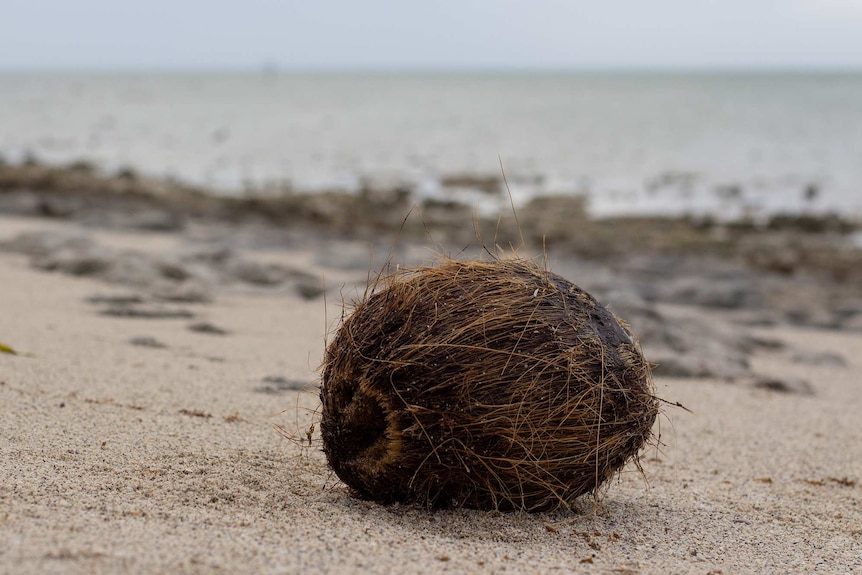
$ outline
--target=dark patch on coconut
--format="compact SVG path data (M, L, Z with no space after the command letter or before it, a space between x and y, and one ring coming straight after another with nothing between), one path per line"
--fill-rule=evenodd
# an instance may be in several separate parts
M326 350L320 396L322 404L321 427L324 450L333 470L358 496L382 502L410 502L431 507L465 506L486 509L538 511L570 506L578 496L596 490L623 467L648 442L658 410L649 365L627 327L589 294L565 279L522 259L483 262L445 260L439 265L395 274L381 280L345 321Z

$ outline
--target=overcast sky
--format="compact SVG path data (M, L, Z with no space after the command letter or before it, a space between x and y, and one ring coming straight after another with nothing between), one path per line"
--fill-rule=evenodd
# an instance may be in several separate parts
M809 68L862 67L862 0L418 0L149 0L140 3L121 0L0 0L0 69L131 69L258 68L267 63L284 69L453 68L671 68L750 67Z

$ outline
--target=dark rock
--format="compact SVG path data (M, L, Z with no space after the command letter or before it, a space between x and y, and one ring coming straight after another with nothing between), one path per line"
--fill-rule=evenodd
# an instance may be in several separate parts
M4 214L33 216L40 215L39 212L40 201L38 197L31 192L22 190L23 191L8 191L0 194L0 213Z
M818 305L818 302L812 302L807 306L784 310L784 318L786 322L793 325L826 329L842 329L842 324L841 318L837 316L822 305Z
M862 331L862 315L855 315L848 317L844 318L840 323L841 329L851 331Z
M135 214L130 217L126 227L139 230L165 232L173 232L182 230L185 226L185 220L181 216L169 211L154 209Z
M283 394L289 391L300 391L309 388L309 383L303 380L289 379L282 376L267 376L262 379L264 385L260 386L255 389L256 392L278 395Z
M370 252L368 247L354 242L345 242L333 245L325 244L321 249L317 251L315 263L327 268L347 271L368 270L373 256Z
M799 350L790 355L790 360L795 363L807 365L827 367L846 367L847 363L843 356L836 353L801 350Z
M781 322L783 318L781 313L775 310L741 310L738 314L734 315L733 320L737 324L750 327L771 327L776 325Z
M608 299L615 302L612 306L613 312L628 323L641 342L646 358L651 362L658 364L654 372L658 376L685 377L715 377L725 379L733 379L751 375L749 358L754 351L768 345L764 341L748 336L742 329L694 315L670 315L631 291L623 291Z
M111 259L111 265L105 271L102 278L110 282L140 288L148 287L153 281L160 277L160 271L158 263L151 256L138 252L129 251L121 254L115 254Z
M36 209L36 215L48 218L65 219L70 218L84 210L86 206L84 199L78 196L69 196L43 195L39 197Z
M124 294L120 295L98 295L90 296L85 300L89 303L97 305L114 305L118 306L143 303L145 301L142 296L134 294Z
M852 300L850 301L845 301L835 306L834 313L836 321L842 330L862 331L862 300Z
M224 246L219 246L214 248L194 251L182 257L184 262L191 262L202 263L211 266L218 266L222 265L231 259L235 257L235 253L230 247Z
M198 322L189 325L188 328L189 330L195 332L216 335L227 335L229 332L212 324L208 322Z
M76 248L64 247L50 254L32 259L31 264L34 268L46 271L54 271L79 276L96 276L101 275L111 268L113 262L110 251L95 245L89 245Z
M98 245L86 237L51 232L24 233L2 245L3 249L31 256L31 266L46 271L57 271L73 275L98 277L112 283L142 288L163 280L173 283L191 281L197 274L179 259L162 258L138 251L118 251ZM177 296L198 300L209 297L205 289L193 289L189 288L176 288Z
M309 300L315 299L321 296L324 292L324 287L322 278L316 276L300 270L292 269L287 272L287 280L293 284L294 291L304 299Z
M862 301L850 301L848 302L844 302L840 304L835 307L835 312L842 315L849 316L862 316Z
M66 165L66 169L71 172L79 172L85 174L92 175L97 174L99 170L96 164L87 160L76 160Z
M465 173L463 174L447 174L440 177L439 182L441 187L478 190L491 195L499 194L503 188L503 180L501 176L497 174L482 175Z
M295 286L295 291L305 300L312 300L321 296L324 292L323 286L320 282L302 281L298 281Z
M130 339L130 344L137 346L153 348L166 348L167 346L151 336L138 336Z
M698 358L685 354L677 354L667 351L661 351L653 350L647 356L654 366L653 373L656 376L688 378L692 378L707 377L713 375L713 371L699 361Z
M131 181L137 180L139 179L139 175L135 169L129 166L121 166L116 172L115 176L118 178Z
M274 264L264 264L250 260L236 257L230 259L225 265L224 270L229 279L236 281L240 281L256 285L267 286L275 286L284 282L290 274L290 269Z
M659 299L672 303L724 309L757 308L763 305L763 301L759 287L754 279L742 279L716 280L706 277L689 277L672 282Z
M94 247L94 242L85 236L49 231L41 231L37 232L25 232L6 242L0 243L0 247L6 251L22 254L33 257L47 257L63 249L72 250L81 250Z
M645 354L649 361L655 364L654 375L669 377L713 378L732 380L748 376L751 372L748 356L725 349L720 350L719 355L712 355L707 350L712 346L706 345L699 349L682 352L670 350L665 348L644 347Z
M156 262L161 277L176 281L183 281L190 278L191 274L186 266L179 261L168 259L157 259Z
M780 230L812 234L822 234L828 232L843 234L853 231L853 224L836 213L816 214L777 214L771 217L766 225L768 230Z
M99 312L102 315L116 317L151 319L190 319L195 317L195 314L185 309L173 308L167 308L158 306L132 305L123 305L119 306L111 306Z
M790 393L802 395L813 395L814 391L810 383L803 379L794 377L782 378L765 376L757 379L754 383L754 387L785 393Z
M785 343L779 339L757 335L745 334L743 336L749 346L756 348L773 351L781 350L787 347Z
M150 293L154 299L171 302L194 303L208 303L213 301L213 295L214 287L205 284L203 281L188 280L180 283L162 282L152 288Z

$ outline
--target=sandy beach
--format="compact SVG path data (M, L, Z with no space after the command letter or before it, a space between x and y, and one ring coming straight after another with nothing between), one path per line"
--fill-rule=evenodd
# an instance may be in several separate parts
M0 215L0 341L18 354L0 353L0 571L7 573L225 572L310 573L862 573L862 330L850 324L826 328L823 312L790 324L777 303L765 322L756 301L748 311L692 304L681 288L648 306L665 323L641 324L647 356L675 369L655 372L658 395L691 411L667 405L656 426L662 444L642 454L643 476L631 465L598 498L584 497L576 510L539 514L486 512L466 509L433 511L401 505L383 506L353 498L328 468L317 435L304 442L318 404L316 385L327 334L337 327L343 303L362 291L371 256L367 242L335 235L250 242L240 227L226 237L201 226L178 233L144 231L22 215ZM624 317L641 309L608 270L555 254L550 266L577 283L605 281L610 305ZM718 366L711 366L694 346L683 354L649 336L658 328L678 339L707 339ZM434 250L421 243L406 243L399 254L409 261L428 259Z

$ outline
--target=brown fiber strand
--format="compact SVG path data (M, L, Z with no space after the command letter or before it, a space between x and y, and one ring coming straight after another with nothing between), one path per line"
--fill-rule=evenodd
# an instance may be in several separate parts
M328 463L356 495L382 502L412 502L431 507L466 506L487 509L538 511L570 506L579 495L596 491L648 443L658 410L649 366L628 328L594 298L570 282L521 258L484 261L443 260L437 265L397 273L379 279L355 306L327 348L323 365L321 431Z

